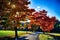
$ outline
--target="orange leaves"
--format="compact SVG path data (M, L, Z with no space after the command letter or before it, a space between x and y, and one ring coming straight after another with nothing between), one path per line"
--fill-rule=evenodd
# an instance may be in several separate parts
M31 24L40 25L40 28L44 31L48 31L49 33L51 29L52 30L54 27L54 26L56 19L55 17L50 18L49 16L45 16L47 15L47 11L43 10L44 11L36 12L34 14L30 16L31 20L30 18L31 21L29 26L33 25Z
M54 28L54 24L56 20L56 18L54 17L51 18L47 16L47 11L43 10L38 12L35 12L35 9L30 9L28 8L28 4L31 3L28 0L16 0L14 1L14 0L12 0L11 2L8 3L9 5L11 5L12 8L11 8L11 10L7 10L10 9L10 7L7 8L6 10L3 11L6 11L6 12L9 11L10 14L9 14L10 16L7 16L8 17L8 20L10 18L10 20L16 21L17 22L16 25L18 27L19 25L18 24L19 21L26 21L26 20L30 20L30 24L28 25L28 29L31 29L31 25L33 25L32 28L35 28L33 26L38 27L38 26L35 25L39 25L40 27L43 31L49 31L52 30ZM5 12L4 14L6 14ZM3 12L0 12L3 13ZM3 14L0 14L3 15ZM33 13L34 12L34 13ZM13 24L13 23L12 23ZM33 24L34 24L34 25ZM15 26L15 25L14 26ZM35 30L35 29L34 30Z
M55 21L51 20L51 18L47 18L46 16L45 20L40 24L41 28L43 31L49 31L52 30L54 28L54 23L55 23ZM46 20L46 19L49 19L49 20ZM51 21L50 20L51 20Z

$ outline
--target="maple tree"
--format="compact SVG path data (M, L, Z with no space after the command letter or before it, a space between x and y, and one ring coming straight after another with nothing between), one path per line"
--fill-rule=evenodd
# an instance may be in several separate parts
M31 21L29 27L31 30L31 26L32 24L39 25L40 25L40 28L44 31L48 31L49 33L51 29L52 30L54 27L55 21L56 23L56 18L55 17L51 17L51 19L48 15L47 17L47 11L43 10L39 12L35 12L31 17L30 15ZM36 27L35 26L35 28L36 28Z
M3 26L6 26L7 29L8 27L12 29L15 30L15 37L17 38L19 36L17 35L17 28L21 28L21 27L23 28L27 26L30 31L30 29L34 31L36 31L37 28L39 28L40 25L40 29L42 29L44 32L47 31L47 32L50 32L50 30L54 29L54 25L56 21L56 18L55 17L52 17L50 18L49 16L47 16L47 11L43 10L42 11L36 12L35 9L32 9L28 7L28 4L30 4L29 0L0 0L0 17L3 18L7 19L5 23L2 24ZM26 24L25 22L26 22L26 20L30 20L30 23L28 23ZM0 20L0 24L1 24L2 20ZM22 21L24 22L23 24L21 24ZM4 20L3 21L4 21ZM25 24L24 23L25 23ZM24 25L23 25L24 24ZM23 25L23 26L22 26ZM10 26L10 27L9 26Z
M7 19L7 22L5 24L2 24L5 27L6 26L7 29L8 27L15 30L15 36L17 39L18 35L17 35L17 28L19 28L20 27L20 21L26 21L27 18L29 15L32 15L30 13L34 12L35 10L34 9L29 9L28 4L30 4L30 2L28 0L1 0L0 4L1 3L0 6L2 8L0 10L1 12L0 13L1 15L0 16L1 16L1 18L6 18ZM1 5L1 4L3 4ZM8 26L7 26L8 25ZM10 26L10 27L9 26ZM12 28L11 28L12 27Z
M26 21L28 15L32 15L30 14L36 10L32 9L29 9L28 4L29 4L31 3L27 0L1 0L0 4L1 2L2 4L1 8L3 9L0 9L1 11L0 15L1 14L0 16L3 18L7 18L8 19L7 24L8 25L12 27L13 29L12 25L13 26L19 27L20 23L19 25L19 21ZM9 23L9 21L10 21L10 22Z
M51 17L51 18L49 16L47 16L47 11L43 10L38 12L35 12L35 10L34 9L29 9L28 4L30 4L30 2L28 0L1 0L1 2L0 3L2 3L2 6L0 6L1 8L0 10L1 12L0 13L1 15L0 16L4 18L7 18L8 20L7 20L7 25L10 26L13 28L13 26L19 27L20 26L20 21L26 21L27 19L30 20L30 23L28 24L28 29L31 29L31 25L35 24L34 25L40 25L40 27L43 31L49 31L52 30L54 28L54 24L55 24L56 18L55 17ZM1 4L0 5L1 5Z

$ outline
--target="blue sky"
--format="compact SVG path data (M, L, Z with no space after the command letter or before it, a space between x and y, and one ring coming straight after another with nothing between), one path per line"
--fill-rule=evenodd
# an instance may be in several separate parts
M59 21L60 19L60 0L30 0L31 2L32 3L28 6L31 8L33 8L37 11L45 9L47 11L48 11L47 15L50 16L55 16Z

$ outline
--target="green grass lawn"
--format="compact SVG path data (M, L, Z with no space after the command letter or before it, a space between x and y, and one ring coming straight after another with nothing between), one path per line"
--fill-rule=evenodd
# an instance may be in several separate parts
M10 36L14 37L15 35L15 31L7 30L0 30L0 37L6 36ZM18 31L18 36L22 36L33 33L34 32L24 31ZM60 36L60 34L54 33L45 33L48 34L58 36Z
M60 36L60 33L45 33L47 34L56 36Z
M0 30L0 37L8 36L13 37L15 37L15 31L7 30ZM23 31L18 31L18 36L24 36L28 34L31 34L33 32Z
M54 37L48 35L42 34L39 35L39 40L54 40Z
M40 34L39 36L39 40L49 40L47 39L51 40L55 39L51 36L50 35L58 36L60 36L60 34L54 33L47 33L45 34ZM7 30L0 30L0 37L4 37L8 36L11 37L15 37L15 31ZM25 36L29 34L32 34L34 32L24 31L18 31L18 36L21 36L19 37L24 36ZM49 35L45 35L48 34L49 34Z

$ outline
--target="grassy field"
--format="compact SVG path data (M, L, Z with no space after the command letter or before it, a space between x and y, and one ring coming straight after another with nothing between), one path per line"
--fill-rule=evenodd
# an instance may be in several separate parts
M15 31L7 30L9 31L5 30L0 30L0 37L8 36L13 37L15 37ZM32 33L33 32L23 31L18 31L18 36L24 36Z
M48 35L42 34L39 35L39 40L54 40L54 37Z
M7 30L0 30L0 37L6 36L10 36L14 37L15 35L15 31ZM27 35L28 34L32 34L34 32L24 31L18 31L18 35L21 36ZM60 34L56 33L45 33L47 34L56 36L60 36Z
M60 38L60 33L45 33L50 35L59 36Z
M51 40L55 39L51 36L50 35L59 36L60 36L60 34L54 33L47 33L45 34L40 34L39 35L39 40L49 40L47 39ZM4 37L7 36L11 37L15 37L15 31L7 30L0 30L0 37ZM24 31L18 31L18 36L21 36L19 37L24 36L25 36L29 34L32 34L34 32ZM47 35L46 34L49 34Z

